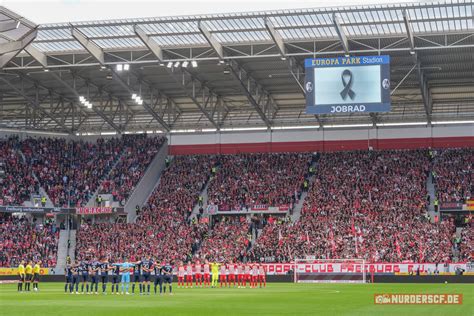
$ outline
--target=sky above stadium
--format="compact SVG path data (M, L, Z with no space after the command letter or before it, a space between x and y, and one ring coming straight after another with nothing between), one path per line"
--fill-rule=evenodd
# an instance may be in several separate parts
M203 14L242 12L268 10L291 9L372 4L381 4L380 0L285 0L184 0L131 0L127 1L107 0L0 0L0 4L38 24L63 22L131 18L169 16ZM384 0L382 4L414 2L413 0ZM421 3L430 1L417 1Z

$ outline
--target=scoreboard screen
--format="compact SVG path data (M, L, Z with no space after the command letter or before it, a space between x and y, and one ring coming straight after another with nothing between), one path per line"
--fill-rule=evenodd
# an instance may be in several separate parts
M305 64L306 76L305 81L306 103L307 114L335 114L369 112L389 112L391 104L390 101L390 56L383 55L381 56L365 56L347 57L306 59Z

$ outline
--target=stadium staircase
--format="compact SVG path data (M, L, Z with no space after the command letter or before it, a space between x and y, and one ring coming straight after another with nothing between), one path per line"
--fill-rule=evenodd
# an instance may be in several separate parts
M56 267L57 271L62 272L66 266L66 259L68 255L69 251L68 247L70 235L70 230L66 229L64 230L60 230L58 245L57 258L57 262Z
M119 155L117 155L113 164L109 171L99 180L101 184L104 180L108 179L112 171L114 170L121 159L125 152L124 148ZM100 184L98 187L92 196L91 196L86 205L87 207L91 207L96 206L95 204L96 198L99 192L100 186ZM104 200L108 200L110 198L109 196L105 197L104 195Z
M433 178L431 170L430 169L429 175L427 178L426 183L426 187L428 194L430 197L430 203L428 206L428 214L432 223L434 222L435 215L436 215L434 206L434 202L436 195L436 191L435 186L433 182Z
M301 215L301 211L304 205L304 202L307 196L309 189L311 188L314 181L317 170L316 165L317 167L317 160L319 159L315 159L308 168L313 167L315 171L313 175L308 178L308 191L306 191L302 192L301 196L297 203L295 204L292 215L290 216L291 220L293 223L299 220L299 219Z
M135 222L136 218L136 206L142 207L145 203L150 195L153 191L156 186L163 171L166 167L166 158L168 154L168 142L167 139L163 145L162 145L140 180L131 194L124 208L127 215L127 223Z
M208 200L208 187L210 182L210 178L209 178L204 188L200 194L200 198L201 196L203 199L203 204L202 206L204 210L207 208ZM196 203L190 216L189 217L190 220L194 218L198 215L200 207L199 203Z

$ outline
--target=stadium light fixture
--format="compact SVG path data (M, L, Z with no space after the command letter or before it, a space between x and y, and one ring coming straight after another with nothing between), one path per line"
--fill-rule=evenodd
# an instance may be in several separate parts
M183 69L184 68L187 68L189 64L189 62L188 61L184 61L182 64Z
M119 72L121 72L123 69L123 65L121 64L117 64L116 66L116 70Z
M81 103L84 103L85 99L84 96L79 96L79 99Z
M174 63L170 61L169 63L168 61L167 68L172 68L173 64Z
M137 94L135 93L133 94L132 95L132 99L134 99L134 101L137 97Z
M462 120L458 121L433 121L432 124L435 125L441 125L458 124L474 124L474 120Z
M159 67L160 66L162 67L166 65L163 63L159 63Z
M44 72L49 72L50 70L46 68L45 67Z
M174 63L174 67L176 68L180 66L180 62L178 61Z
M197 61L193 60L191 62L192 67L195 68L198 66Z
M124 64L123 67L124 71L129 71L130 67L130 65L128 64Z

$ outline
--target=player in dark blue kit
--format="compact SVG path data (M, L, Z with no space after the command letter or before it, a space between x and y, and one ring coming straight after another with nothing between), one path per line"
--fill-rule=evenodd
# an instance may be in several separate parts
M157 293L157 285L159 285L160 289L160 296L162 293L162 287L163 281L162 277L163 277L161 269L161 266L157 263L156 263L153 268L155 276L154 285L154 290L155 296Z
M173 268L171 264L165 264L161 269L163 277L163 283L165 284L163 288L163 292L166 293L166 284L169 284L169 291L171 296L172 294L172 286L173 272Z
M72 281L72 265L68 263L65 269L65 284L64 291L66 294L68 290Z
M138 282L139 285L140 293L142 293L142 285L140 282L140 278L142 265L142 261L138 261L133 263L134 265L133 273L132 278L133 278L132 281L133 282L132 287L132 294L134 294L135 286Z
M98 294L98 285L99 281L98 277L99 271L100 262L98 262L96 258L90 263L90 267L89 271L91 276L91 283L90 290L92 294L94 291L94 285L95 287L95 294Z
M102 285L102 294L105 295L106 295L106 287L108 279L109 264L107 260L108 259L103 258L99 265L100 273L100 278ZM97 285L96 287L96 292L97 290Z
M86 285L86 293L90 292L89 291L89 286L88 282L89 274L89 262L85 260L81 260L79 257L79 271L81 280L81 293L84 294L84 285Z
M114 294L114 288L115 286L115 291L119 296L119 284L121 280L120 271L120 264L116 262L110 265L109 266L109 270L113 271L112 272L112 294Z
M141 262L142 268L142 275L143 283L142 287L143 291L143 294L147 293L147 295L150 295L150 286L151 272L153 271L153 267L154 263L151 257L148 257L148 259ZM147 292L145 292L145 287L146 285Z
M71 282L69 288L71 294L74 294L74 286L76 294L79 294L78 290L79 280L79 265L78 265L73 262L72 264L71 262L71 269L72 277Z

